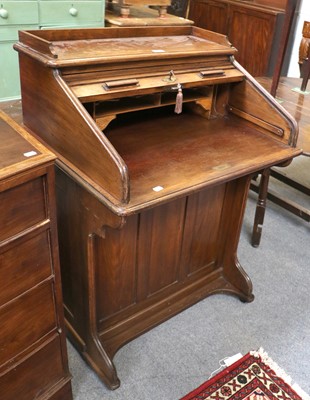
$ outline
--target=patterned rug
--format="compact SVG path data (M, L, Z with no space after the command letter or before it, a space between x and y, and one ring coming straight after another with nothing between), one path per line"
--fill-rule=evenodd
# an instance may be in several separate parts
M294 384L294 390L290 385L292 380L276 365L261 348L257 351L248 353L230 366L225 369L180 400L309 400L310 397L299 388L300 387Z

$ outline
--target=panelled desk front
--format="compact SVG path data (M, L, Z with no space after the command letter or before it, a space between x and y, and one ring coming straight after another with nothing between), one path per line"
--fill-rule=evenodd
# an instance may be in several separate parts
M58 254L54 184L54 155L46 149L7 115L0 111L0 278L1 286L0 301L0 400L31 400L35 399L66 400L72 399L71 386L67 360Z
M118 28L21 32L16 48L19 52L24 124L58 154L57 191L60 252L66 320L70 338L86 360L110 388L118 388L119 381L112 357L122 345L212 293L237 294L244 302L253 300L251 281L237 260L237 247L251 176L264 168L287 161L301 152L294 148L297 136L296 122L234 60L235 51L222 35L188 26L153 28Z

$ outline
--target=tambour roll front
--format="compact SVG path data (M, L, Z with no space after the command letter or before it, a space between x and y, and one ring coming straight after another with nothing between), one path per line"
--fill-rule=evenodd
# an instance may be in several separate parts
M117 350L127 342L212 293L234 294L244 301L253 300L251 281L237 260L237 248L251 176L259 171L288 161L301 152L294 148L297 138L296 123L273 98L258 85L234 60L235 49L229 44L224 36L190 26L180 27L21 31L15 48L19 51L24 124L39 138L56 153L59 240L66 322L70 338L86 360L110 388L118 387L119 381L112 359Z

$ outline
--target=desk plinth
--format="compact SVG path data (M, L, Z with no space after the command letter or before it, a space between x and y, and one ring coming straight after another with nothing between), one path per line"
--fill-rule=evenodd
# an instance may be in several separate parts
M119 380L112 360L115 353L124 344L200 300L214 293L236 294L242 301L253 301L251 281L238 262L237 248L251 176L264 168L289 160L301 152L294 148L297 137L296 122L232 59L235 52L223 36L192 27L165 28L108 28L103 30L22 32L17 48L20 58L24 123L58 155L57 185L59 240L66 319L70 338L86 360L111 389L118 388ZM184 109L181 114L174 114L176 96L181 85ZM174 81L170 80L171 65L174 65Z

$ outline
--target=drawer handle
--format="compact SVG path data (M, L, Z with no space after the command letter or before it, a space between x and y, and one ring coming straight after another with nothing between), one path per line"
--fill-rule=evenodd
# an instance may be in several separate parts
M116 89L127 88L125 87L139 86L139 81L136 79L128 79L126 80L108 81L106 82L102 85L105 90Z
M78 15L78 10L74 7L72 6L69 10L70 15L75 17L76 16Z
M0 17L4 19L7 19L9 15L9 14L7 10L3 8L1 8L0 11Z
M201 78L216 76L220 76L225 75L225 71L223 70L208 70L204 71L200 71L200 74L199 74Z

